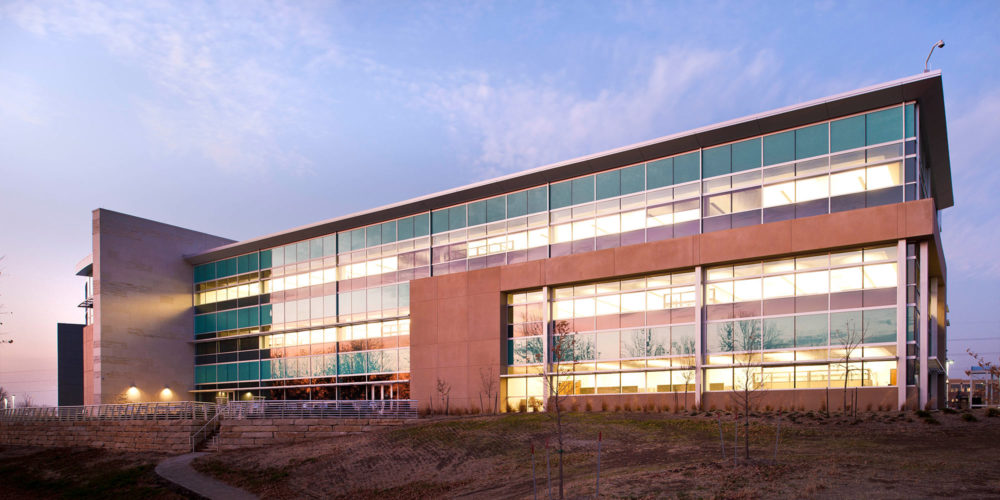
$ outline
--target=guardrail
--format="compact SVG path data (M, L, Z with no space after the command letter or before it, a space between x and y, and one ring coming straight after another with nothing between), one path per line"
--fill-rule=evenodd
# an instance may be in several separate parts
M189 402L157 402L155 403L136 403L76 406L20 408L0 410L0 421L5 422L34 421L78 421L101 420L208 420L217 412L215 403Z
M418 417L417 400L295 400L293 401L232 401L219 408L226 419L298 418L398 419L413 419Z

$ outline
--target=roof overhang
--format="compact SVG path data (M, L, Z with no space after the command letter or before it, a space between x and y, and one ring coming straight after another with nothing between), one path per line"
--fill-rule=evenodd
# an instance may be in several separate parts
M84 276L89 277L93 276L93 256L94 255L90 254L77 263L74 269L77 276Z
M936 206L943 209L953 205L953 201L943 91L940 71L934 71L704 127L644 142L549 165L405 201L219 247L186 257L191 264L201 264L242 254L437 209L615 168L771 133L909 101L916 101L919 106L919 128L927 164L931 166Z

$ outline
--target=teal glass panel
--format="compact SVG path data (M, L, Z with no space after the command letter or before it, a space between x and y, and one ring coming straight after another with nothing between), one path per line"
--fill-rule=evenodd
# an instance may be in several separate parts
M335 255L337 251L337 239L336 235L329 235L322 238L323 252L323 256Z
M700 179L700 155L697 151L691 153L679 156L673 158L674 167L673 178L674 184L679 184Z
M414 223L414 237L420 237L430 235L430 213L423 213L413 217Z
M432 230L434 234L447 231L449 226L448 219L448 212L447 208L442 210L437 210L432 212Z
M414 230L413 217L406 217L408 218L400 219L397 223L398 239L401 241L409 239L414 237Z
M795 333L795 324L794 317L779 317L775 318L769 318L764 320L762 333L764 349L777 349L794 347Z
M250 380L250 363L243 362L238 364L238 380L243 381Z
M805 315L795 317L795 325L796 347L805 347L828 346L828 314L818 314L816 315Z
M205 264L194 267L194 281L198 283L215 279L215 267L214 263L210 264Z
M284 259L284 265L293 264L297 262L296 249L296 244L292 244L283 247Z
M249 307L244 309L238 309L237 314L238 319L237 326L239 328L246 328L250 326L250 311Z
M473 226L486 223L487 213L487 205L485 200L474 202L468 204L468 225Z
M260 369L261 379L266 379L273 378L272 373L272 360L262 360L260 363Z
M229 325L229 311L217 313L217 322L216 326L219 331L227 330L231 328Z
M236 258L237 260L237 270L238 274L242 274L248 272L249 272L249 266L248 255L243 255Z
M651 189L672 185L674 171L673 158L667 158L646 163L647 187Z
M550 185L550 201L549 205L551 210L554 210L572 205L573 201L573 193L571 181L565 181Z
M904 108L905 136L906 138L910 138L915 137L915 108L914 104L907 104Z
M703 177L707 178L731 173L732 169L731 164L731 147L728 145L703 150Z
M515 349L514 346L514 342L511 338L507 342L507 365L514 365L514 353Z
M864 343L895 342L897 337L896 308L885 308L883 309L865 310L863 313L864 337Z
M858 148L865 146L865 117L862 115L857 116L831 122L830 127L830 140L831 152L835 152Z
M391 222L386 222L380 225L381 229L381 241L383 244L387 243L396 242L396 221L389 221Z
M254 327L259 326L260 312L260 307L254 307L249 309L249 326Z
M310 259L321 258L323 255L323 241L320 237L309 241L310 255Z
M195 369L195 375L196 383L202 384L209 383L216 383L216 366L197 366Z
M828 154L828 123L821 124L795 130L795 143L796 159L801 159Z
M763 158L765 166L791 161L795 159L795 136L794 131L780 133L766 136L763 139Z
M229 363L231 364L217 365L218 372L219 382L233 382L237 380L238 376L238 366L234 363Z
M527 214L527 191L521 191L523 192L514 193L507 195L506 199L508 216L511 218L523 216Z
M195 317L195 334L207 333L216 331L216 314L214 313L196 316Z
M872 145L902 139L904 130L903 123L903 111L901 106L884 110L866 114L866 145Z
M264 250L260 252L259 263L260 269L268 269L272 267L272 250Z
M496 222L507 218L506 211L506 197L502 196L487 199L487 222Z
M366 234L366 247L375 246L381 244L381 229L379 225L370 226L365 228Z
M301 262L305 261L309 259L309 242L307 241L296 243L296 261Z
M345 252L351 250L351 232L342 232L337 234L338 244L338 248L340 252Z
M527 191L528 205L528 214L543 212L549 209L548 206L548 192L546 186L542 186Z
M251 271L256 271L259 269L258 260L259 257L258 253L247 254L248 270Z
M466 211L467 213L466 205L454 206L448 210L449 214L449 226L452 230L466 227Z
M732 171L735 172L758 168L761 166L761 138L756 138L732 144Z
M572 180L572 204L576 205L577 204L590 202L594 201L594 176L588 176Z
M359 228L351 231L351 243L350 250L357 250L365 248L365 229Z
M596 198L599 200L615 197L621 195L621 179L619 170L601 173L596 175Z
M641 164L625 168L620 170L620 190L622 195L639 192L645 190L645 165Z
M846 312L833 312L830 316L830 341L831 345L857 345L861 343L862 339L862 333L863 324L861 311L848 311Z

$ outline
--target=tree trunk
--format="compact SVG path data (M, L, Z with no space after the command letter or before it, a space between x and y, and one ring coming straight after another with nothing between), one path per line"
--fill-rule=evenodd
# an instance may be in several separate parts
M564 452L563 447L563 435L561 423L561 411L558 399L556 401L557 427L559 450L559 498L564 499L564 481L563 456Z
M745 397L746 407L745 412L745 430L744 434L745 448L745 457L748 462L750 458L749 443L749 422L750 400L750 396L749 392L746 392Z

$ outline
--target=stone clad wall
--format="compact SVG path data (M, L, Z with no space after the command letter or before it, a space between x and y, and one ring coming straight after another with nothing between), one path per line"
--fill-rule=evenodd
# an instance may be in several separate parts
M225 450L264 446L282 443L293 443L366 432L389 426L402 425L403 420L387 419L251 419L241 420L227 419L222 421L219 442L220 449Z
M70 422L48 421L26 422L0 422L0 444L45 447L71 447L78 446L133 451L154 451L172 453L184 453L190 451L190 435L202 427L205 422L193 422L189 420L169 420L161 421L139 420L128 421L82 421Z

